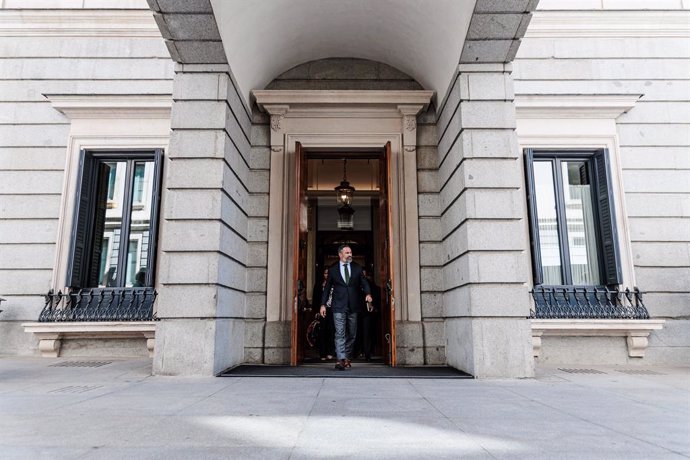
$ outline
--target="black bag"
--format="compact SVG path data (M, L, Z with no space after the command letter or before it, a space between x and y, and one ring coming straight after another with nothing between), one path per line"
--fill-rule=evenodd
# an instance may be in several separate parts
M314 320L311 322L307 328L306 335L307 342L310 348L314 348L318 342L321 332L321 319L319 314L317 313Z

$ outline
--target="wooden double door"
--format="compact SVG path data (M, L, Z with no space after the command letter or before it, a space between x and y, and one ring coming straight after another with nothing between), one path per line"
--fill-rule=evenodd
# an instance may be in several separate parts
M366 250L371 258L371 264L377 272L374 277L380 289L380 295L374 297L379 299L380 305L376 306L380 313L378 324L379 349L385 364L396 366L395 325L395 289L393 271L393 254L391 240L391 181L390 177L391 147L389 142L378 152L371 152L370 160L378 161L378 183L377 212L373 214L376 221L369 241L374 243ZM308 289L312 288L307 282L309 243L309 198L307 194L307 180L309 155L298 142L295 147L295 188L291 240L293 252L292 305L291 334L291 365L295 366L304 362L307 343L307 326L318 310L319 299L312 299L311 305L308 300ZM322 273L314 273L317 280L322 277ZM323 239L311 239L317 243L323 243ZM347 232L343 232L343 239L348 239ZM338 158L342 158L343 154L336 154ZM330 249L323 246L322 250L326 251Z

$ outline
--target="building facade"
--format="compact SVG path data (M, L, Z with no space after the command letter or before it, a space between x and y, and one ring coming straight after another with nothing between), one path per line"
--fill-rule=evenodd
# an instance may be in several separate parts
M536 362L580 364L684 364L690 349L690 77L690 5L687 1L549 0L414 2L280 2L133 0L125 2L60 0L46 8L45 2L4 0L0 13L0 293L0 354L61 356L152 355L155 374L213 375L240 363L299 364L319 357L306 339L306 328L313 317L321 271L333 262L338 244L349 243L376 286L378 309L373 321L374 354L390 365L448 364L480 377L530 377ZM337 203L334 189L343 181L355 186L351 201Z

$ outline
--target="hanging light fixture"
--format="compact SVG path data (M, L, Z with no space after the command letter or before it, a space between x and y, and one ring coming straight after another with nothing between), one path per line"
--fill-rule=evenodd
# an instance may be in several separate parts
M354 220L353 216L355 211L351 206L347 205L338 208L338 217L337 226L339 230L354 230Z
M346 171L346 165L347 161L345 158L343 161L343 179L339 186L335 187L337 203L339 207L342 206L350 206L352 203L353 194L355 190L355 188L351 186L347 180Z
M347 180L346 171L346 166L347 160L343 159L343 179L339 186L335 187L337 204L338 206L338 220L337 225L340 230L352 230L354 227L354 220L353 216L355 212L351 205L355 188L351 186Z

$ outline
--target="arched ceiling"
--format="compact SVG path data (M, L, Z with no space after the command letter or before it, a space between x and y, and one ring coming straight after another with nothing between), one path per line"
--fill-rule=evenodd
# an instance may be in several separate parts
M271 80L294 66L309 61L332 57L355 57L386 63L412 76L427 89L435 90L441 100L460 60L476 0L210 0L227 59L240 90L247 99L251 90L264 88Z
M291 68L306 62L327 58L358 58L381 62L396 68L414 78L427 89L436 91L438 100L442 101L459 64L503 63L513 61L538 0L147 0L172 58L181 64L228 64L243 96L248 103L251 90L264 88L271 80Z

